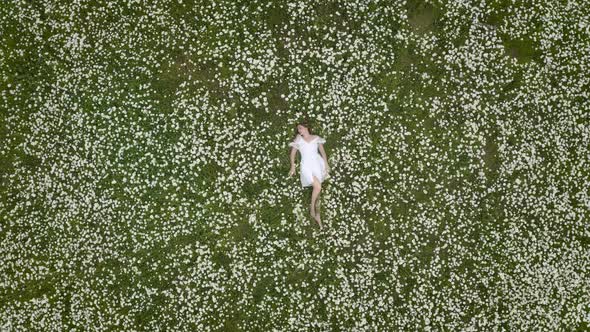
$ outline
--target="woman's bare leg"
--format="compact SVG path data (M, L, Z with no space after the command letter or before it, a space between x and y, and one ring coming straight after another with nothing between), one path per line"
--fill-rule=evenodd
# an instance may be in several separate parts
M311 200L311 208L310 212L321 228L323 227L322 225L320 216L319 211L316 211L316 203L319 198L319 194L321 190L321 184L317 178L317 177L313 176L313 185L312 183L313 188Z

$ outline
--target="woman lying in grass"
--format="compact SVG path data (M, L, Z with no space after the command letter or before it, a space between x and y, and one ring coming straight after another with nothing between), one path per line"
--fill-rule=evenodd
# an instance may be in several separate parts
M292 147L290 155L291 167L289 176L295 175L295 160L296 152L299 151L301 156L300 171L300 178L302 187L313 187L310 210L310 214L317 222L322 230L323 228L320 215L319 203L316 210L316 201L319 201L319 194L321 190L321 184L328 175L329 167L326 154L323 147L323 143L325 143L325 139L319 136L310 134L311 127L305 123L299 123L296 127L294 140L288 145Z

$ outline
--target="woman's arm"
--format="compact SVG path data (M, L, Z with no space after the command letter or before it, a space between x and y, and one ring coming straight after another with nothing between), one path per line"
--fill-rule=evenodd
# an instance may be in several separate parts
M325 162L326 166L329 167L327 156L325 151L323 147L323 144L319 144L319 150L322 157Z
M290 154L290 158L291 168L295 168L295 156L296 158L297 149L294 147L292 147Z

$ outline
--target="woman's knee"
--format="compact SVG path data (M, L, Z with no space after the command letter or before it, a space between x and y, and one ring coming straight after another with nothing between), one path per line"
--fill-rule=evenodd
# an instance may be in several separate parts
M321 189L321 183L317 177L316 176L312 176L313 182L313 186L319 189L320 191Z

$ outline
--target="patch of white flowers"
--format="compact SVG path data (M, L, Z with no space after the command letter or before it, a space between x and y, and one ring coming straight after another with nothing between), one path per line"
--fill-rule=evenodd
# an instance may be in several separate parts
M504 6L484 1L299 1L195 2L66 2L13 0L0 6L2 41L0 70L0 161L2 181L0 197L0 330L141 330L162 331L254 330L277 331L306 330L466 330L573 330L590 325L590 238L589 155L590 13L584 1L537 1ZM325 139L331 171L320 195L324 231L320 234L309 216L310 192L300 190L298 175L289 179L287 147L295 122L306 114L317 123L313 130Z

